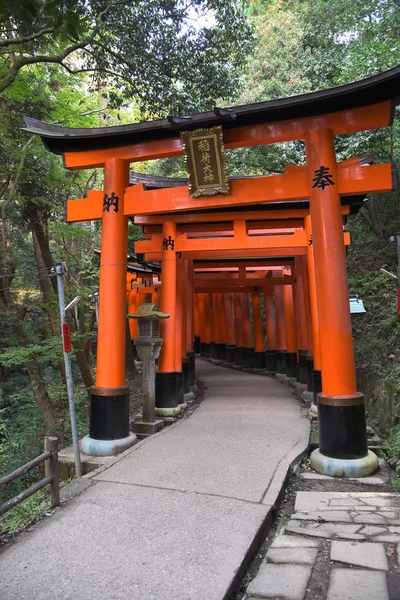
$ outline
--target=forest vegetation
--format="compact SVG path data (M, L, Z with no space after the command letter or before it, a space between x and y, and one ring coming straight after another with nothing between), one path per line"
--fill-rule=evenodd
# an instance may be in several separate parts
M65 171L60 158L45 151L39 139L22 130L24 115L71 127L101 127L283 97L324 89L367 77L400 65L400 6L397 0L195 0L189 3L179 0L26 0L22 2L3 1L0 10L0 474L6 474L42 451L44 434L56 433L66 446L70 441L68 406L63 365L56 282L50 271L59 260L67 262L66 285L67 301L78 295L82 298L72 317L74 379L80 434L87 434L88 387L93 384L96 344L95 310L90 297L98 287L98 259L91 250L99 245L101 226L98 222L69 226L64 221L64 200L85 195L90 188L102 189L101 171ZM399 192L371 196L357 215L347 221L353 242L348 252L349 290L362 296L368 313L354 318L355 349L361 391L367 392L372 424L392 439L392 453L400 456L400 331L396 308L397 282L380 270L397 271L396 233L400 230ZM285 164L304 164L304 146L299 142L227 151L227 162L229 175L282 173ZM339 137L336 141L339 159L372 155L377 162L393 162L400 168L400 122L398 109L392 126L377 131ZM169 159L134 165L135 170L162 175L185 176L183 159ZM41 500L41 496L13 510L8 525L12 531ZM129 244L140 236L140 230L130 225ZM13 495L17 488L11 486L7 493Z

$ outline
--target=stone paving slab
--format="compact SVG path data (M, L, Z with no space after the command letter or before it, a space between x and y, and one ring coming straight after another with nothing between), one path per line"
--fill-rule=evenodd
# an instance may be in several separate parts
M350 512L350 515L355 523L372 524L378 525L379 524L387 524L388 522L385 517L381 514L375 513L369 513L371 512L366 513Z
M333 540L331 544L331 560L367 568L388 571L388 564L384 546L379 543L371 543L367 542L357 543Z
M307 531L307 535L313 535L317 534L328 538L332 535L337 535L344 534L349 535L357 533L361 529L361 525L357 524L341 523L320 523L312 521L308 522L304 521L291 519L286 526L286 530L289 531L299 533L303 530Z
M284 598L290 600L303 600L311 573L311 567L300 565L287 565L263 564L254 580L249 585L247 589L248 594L263 598Z
M390 493L358 492L298 492L296 498L295 511L300 511L337 510L372 511L374 507L379 507L379 511L383 508L387 508L391 510L400 508L400 498L398 494Z
M197 373L206 386L204 401L191 417L183 420L129 450L111 466L88 476L91 485L19 538L0 555L0 596L1 600L146 600L223 600L242 568L255 537L270 514L271 506L261 503L267 489L272 505L280 491L290 458L302 443L307 446L304 433L308 426L290 392L274 380L259 376L242 374L196 361ZM279 470L279 486L275 481Z
M337 569L332 570L329 589L328 591L327 600L389 600L385 573L377 571Z
M318 548L312 548L308 547L302 548L297 547L295 548L272 548L268 551L266 556L267 562L278 564L289 564L287 563L298 564L313 565L318 553Z
M372 476L360 478L347 478L345 482L355 483L359 485L375 485L373 486L382 485L386 485L388 482L388 476L380 476L376 475ZM300 474L300 477L303 479L315 481L316 480L329 481L333 481L337 478L330 476L312 472L305 472Z
M347 511L333 511L325 510L327 511L303 512L297 512L292 515L292 518L298 520L308 520L321 522L326 521L335 522L350 523L354 522L350 515Z
M379 542L396 543L400 542L400 534L384 534L380 535L376 535L375 540Z
M321 543L317 540L310 539L299 536L283 535L278 535L273 541L270 548L300 548L304 547L313 548L318 548Z

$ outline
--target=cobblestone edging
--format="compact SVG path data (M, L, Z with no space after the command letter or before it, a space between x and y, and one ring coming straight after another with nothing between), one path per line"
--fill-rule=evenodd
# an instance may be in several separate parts
M281 529L274 539L255 577L247 587L246 600L279 598L291 600L300 600L312 598L337 600L398 600L400 587L400 494L376 492L302 492L297 492L294 511L289 520ZM314 577L321 576L321 567L326 576L318 595L310 595L311 588L315 591Z

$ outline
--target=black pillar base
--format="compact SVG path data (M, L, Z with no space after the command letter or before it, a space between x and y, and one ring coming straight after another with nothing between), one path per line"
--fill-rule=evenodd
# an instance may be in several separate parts
M178 385L177 381L178 377L178 372L156 372L155 393L155 404L156 408L173 408L177 406L178 402Z
M291 378L296 378L296 371L297 353L286 353L286 375Z
M188 358L183 358L182 361L182 370L184 378L184 393L189 393L190 391L190 359Z
M177 403L179 404L183 404L184 402L184 375L183 371L177 373Z
M215 343L213 348L214 354L213 358L216 360L221 360L221 344L217 343Z
M319 432L319 448L321 453L327 457L339 459L356 459L366 457L368 452L366 426L365 409L363 401L363 395L359 393L352 398L348 397L344 398L337 397L331 398L321 393L318 398ZM345 401L346 405L342 406L337 405L338 401ZM326 404L333 401L336 404Z
M313 379L313 387L314 403L317 404L318 402L318 394L322 392L322 377L321 372L320 370L316 370L314 369L312 373Z
M265 354L266 356L266 366L267 370L271 372L276 373L277 369L277 354L276 350L267 350Z
M200 336L194 336L194 352L197 354L201 353L200 352L200 346L201 342L200 340Z
M307 363L307 391L312 392L313 390L313 369L314 365L313 360L313 356L311 355L307 355L306 359Z
M300 383L307 384L307 375L308 377L307 368L307 351L305 350L301 350L301 348L298 352L298 380Z
M236 346L235 349L235 361L234 361L236 365L242 366L244 362L244 349L245 348Z
M129 388L125 386L120 388L110 389L92 386L91 390L90 415L89 436L94 439L103 440L113 440L125 438L129 435Z
M218 346L220 346L220 359L221 361L225 361L226 359L226 344L222 343Z
M210 342L209 347L210 348L209 353L209 357L207 358L215 358L215 342L213 341L214 342Z
M205 343L204 346L204 357L206 358L210 358L211 354L211 352L210 343Z
M201 357L205 357L206 349L206 344L204 342L200 342L200 344L199 353Z
M226 362L230 363L234 363L235 361L235 352L236 346L234 345L226 345L226 354L225 358Z
M278 350L277 353L277 373L284 374L286 374L286 354L287 354L285 350Z
M253 347L249 348L245 347L244 350L244 354L243 367L246 368L250 368L250 369L254 368L254 357L255 351Z
M257 369L265 369L266 367L266 357L265 352L255 352L254 355L254 368Z
M190 381L190 386L193 386L195 383L195 353L192 351L188 351L187 354L189 361L190 369L189 367Z

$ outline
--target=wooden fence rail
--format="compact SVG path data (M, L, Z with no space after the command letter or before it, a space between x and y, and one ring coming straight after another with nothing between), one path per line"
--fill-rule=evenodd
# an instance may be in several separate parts
M44 452L39 456L30 461L10 474L0 479L0 490L7 485L39 465L45 462L45 477L0 506L0 516L47 485L51 485L51 501L52 507L60 505L60 494L58 464L58 441L57 437L46 437L44 441Z

